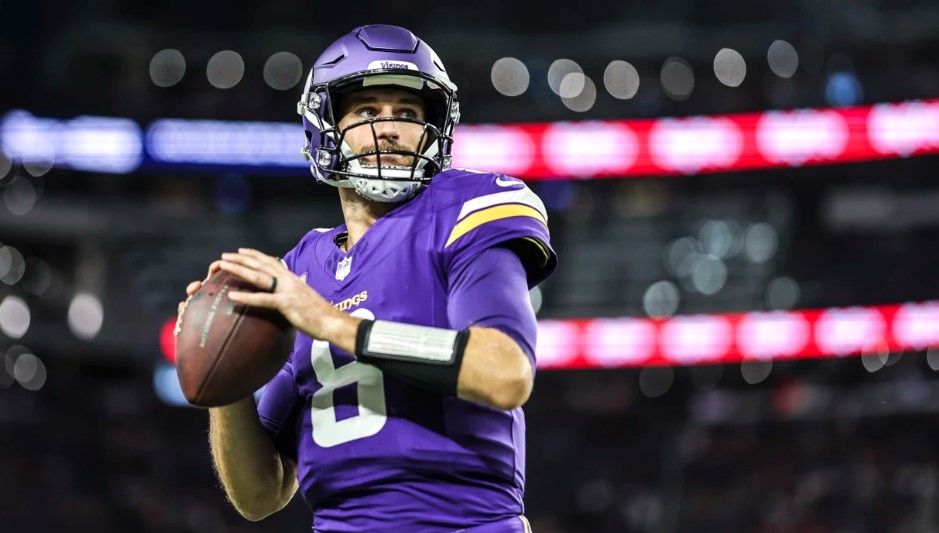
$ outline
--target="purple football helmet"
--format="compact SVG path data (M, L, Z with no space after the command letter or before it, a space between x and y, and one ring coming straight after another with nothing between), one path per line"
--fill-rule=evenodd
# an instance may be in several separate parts
M356 28L330 45L318 58L310 72L298 108L307 138L301 152L310 163L311 171L318 180L337 187L355 188L360 194L372 200L386 202L401 202L414 196L438 173L450 168L453 129L460 117L455 85L451 82L441 61L431 48L407 29L388 25L369 25ZM399 89L419 95L423 99L425 110L425 121L397 117L364 119L357 127L370 127L375 140L375 150L368 153L355 154L344 139L345 133L338 129L340 97L353 91L381 87ZM416 151L379 149L375 123L393 120L417 123L423 128ZM382 165L381 154L395 154L409 157L413 162L406 166ZM361 157L376 156L377 164L373 166L362 165Z

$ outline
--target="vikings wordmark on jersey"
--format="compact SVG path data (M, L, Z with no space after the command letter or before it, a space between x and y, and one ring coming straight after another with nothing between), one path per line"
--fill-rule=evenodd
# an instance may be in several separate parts
M390 523L441 527L523 514L525 431L522 410L502 411L452 397L442 397L389 376L322 341L299 334L290 362L266 389L259 408L262 422L284 454L297 458L301 494L313 508L315 529L333 531L385 531ZM482 250L508 242L518 243L531 287L552 273L557 259L551 247L544 204L523 182L500 175L453 170L439 173L424 191L377 221L346 254L335 244L345 227L309 232L284 259L293 273L308 273L307 283L339 309L360 317L447 328L448 281L453 273ZM347 267L352 256L355 268Z

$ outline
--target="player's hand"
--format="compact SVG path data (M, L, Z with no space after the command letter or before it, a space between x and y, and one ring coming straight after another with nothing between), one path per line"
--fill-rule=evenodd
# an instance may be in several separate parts
M186 292L187 296L186 300L179 302L177 310L178 314L176 325L174 332L174 337L179 335L183 314L186 306L194 294L201 288L202 284L212 276L215 272L220 271L221 261L217 260L210 264L206 277L201 281L194 281L188 284L186 288Z
M326 331L327 320L345 315L335 309L303 280L291 272L280 259L252 249L240 248L237 253L223 253L220 268L257 287L261 292L230 291L227 297L232 301L240 304L278 310L295 328L317 339L324 339Z

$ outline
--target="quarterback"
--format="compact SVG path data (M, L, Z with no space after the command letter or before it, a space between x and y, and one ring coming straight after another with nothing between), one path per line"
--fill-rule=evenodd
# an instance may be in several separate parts
M317 180L337 188L344 220L334 228L312 229L282 260L248 248L226 253L209 268L226 270L264 290L229 294L234 302L279 310L298 330L294 351L280 373L268 384L258 405L252 398L210 410L210 445L216 469L231 503L247 519L260 520L284 507L298 490L313 511L314 532L424 532L523 533L529 531L523 504L525 477L525 419L521 407L530 396L534 382L536 322L527 291L551 275L558 261L550 243L545 205L522 181L505 175L450 168L453 131L460 118L456 89L439 58L428 45L404 28L374 24L357 28L328 47L313 65L298 106L306 134L303 151ZM195 281L186 288L191 296L201 285Z

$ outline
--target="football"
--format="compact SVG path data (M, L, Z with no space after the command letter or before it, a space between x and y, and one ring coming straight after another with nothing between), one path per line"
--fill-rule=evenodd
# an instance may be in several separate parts
M278 311L235 304L227 296L230 291L243 291L258 292L257 288L224 271L218 271L209 278L191 298L183 311L176 340L177 372L182 391L190 404L202 407L215 407L233 403L249 396L265 384L283 367L293 347L295 332L290 323Z

